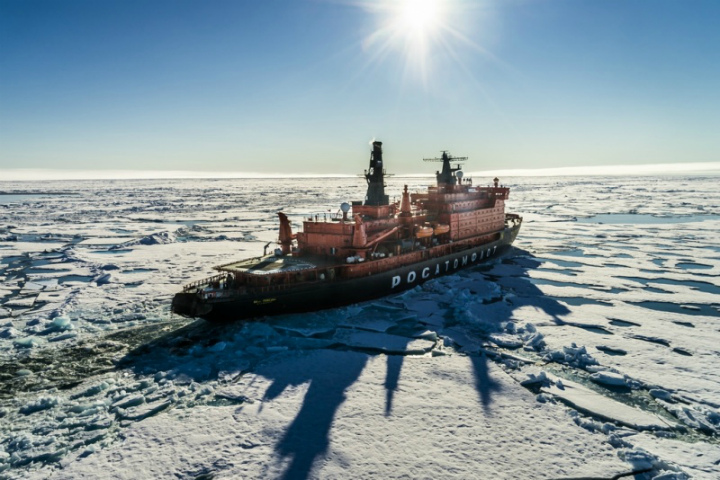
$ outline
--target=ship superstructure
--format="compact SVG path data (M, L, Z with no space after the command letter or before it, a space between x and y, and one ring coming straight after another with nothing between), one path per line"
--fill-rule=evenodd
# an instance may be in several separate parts
M405 185L400 202L390 203L386 190L381 141L374 141L369 167L364 176L368 184L365 200L341 205L341 214L330 220L314 217L304 219L301 232L294 233L287 215L279 211L279 248L272 254L217 266L218 275L188 285L173 299L173 311L182 315L218 320L229 320L276 314L317 310L375 298L412 287L430 279L488 259L513 242L520 228L522 218L504 211L510 188L501 185L496 177L492 186L477 187L463 175L460 164L467 157L453 157L445 151L441 157L424 160L442 162L442 170L436 173L436 184L422 193L410 193Z

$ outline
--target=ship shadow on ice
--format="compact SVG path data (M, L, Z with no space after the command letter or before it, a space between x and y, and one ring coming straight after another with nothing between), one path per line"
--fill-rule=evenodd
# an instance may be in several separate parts
M293 458L282 479L305 479L311 477L313 465L327 452L335 414L346 399L346 391L360 377L369 357L353 352L332 353L326 350L328 357L321 362L323 368L293 365L292 372L279 372L266 392L265 399L276 398L288 385L309 382L309 387L300 410L276 446L276 451L283 456ZM492 274L498 268L492 268L484 274L481 269L467 273L467 277L479 282L492 281L499 282L509 276L514 279L501 284L503 291L512 288L515 300L513 304L504 303L507 308L494 308L491 312L503 312L499 316L489 319L489 323L498 327L511 319L513 310L520 306L533 305L562 322L559 317L570 312L565 306L546 297L527 277L527 270L541 265L529 253L518 249L513 249L502 261L503 278ZM475 389L481 406L485 415L491 415L495 395L501 391L500 383L492 378L490 366L491 359L482 352L472 352L467 355L472 365ZM401 374L406 354L386 354L385 397L385 417L392 416L394 398L399 390ZM443 325L435 325L423 322L423 315L418 315L418 323L438 334L438 342L443 342L445 338L459 346L467 340L447 335ZM412 337L407 337L408 342L412 341Z
M508 301L512 310L526 306L532 307L541 311L551 317L552 321L560 325L567 324L561 317L570 314L568 307L554 298L545 294L531 281L527 272L542 266L542 261L536 259L531 253L513 247L515 255L503 259L501 268L494 268L489 273L489 277L499 285L505 293L511 293L515 296Z
M347 390L357 381L371 356L366 354L354 352L326 350L319 350L294 361L289 368L261 370L259 374L272 376L272 383L265 392L263 401L270 401L279 396L286 388L307 383L309 385L298 413L275 446L275 451L282 457L291 459L289 465L281 478L291 480L309 478L315 461L327 454L330 444L330 435L337 412L347 398Z
M500 384L490 376L488 363L490 360L486 355L480 354L468 355L473 368L474 380L474 385L481 405L486 414L490 415L493 401L492 395L501 391ZM399 380L404 360L404 356L387 356L386 367L386 377L384 385L386 391L385 412L386 417L392 416L394 397L399 385Z
M236 359L240 368L232 370L232 352L221 355L212 351L213 347L247 329L254 331L270 328L272 320L216 325L200 320L149 342L129 352L117 366L129 369L140 375L165 374L172 372L167 378L180 383L201 382L220 377L223 371L232 372L233 379L227 382L231 385L248 370L271 381L263 395L262 402L271 402L279 397L290 387L309 384L299 411L276 443L275 450L279 457L291 459L282 479L303 479L309 477L315 461L327 453L330 442L330 434L337 411L345 401L347 389L357 381L372 354L367 352L354 352L337 342L328 341L324 348L292 351L282 350L275 354L266 353L248 363L246 358ZM204 351L205 355L196 355L200 351ZM280 361L276 362L271 356L277 357ZM249 349L259 348L251 345Z
M481 319L481 325L466 325L469 335L464 335L453 328L447 329L442 327L455 324L455 320L446 318L445 325L435 330L441 338L445 338L461 349L466 351L472 364L476 390L479 401L487 415L491 414L494 393L500 393L500 384L493 379L489 370L489 359L484 350L473 349L473 341L484 341L488 334L500 331L502 325L512 321L513 311L521 307L530 306L542 311L551 317L556 324L561 325L567 324L561 317L571 312L566 306L543 293L529 278L527 271L543 265L530 252L511 246L500 262L490 266L483 266L464 272L462 275L481 283L488 281L496 283L502 289L502 297L492 299L482 302L488 304L488 316ZM387 356L387 373L384 385L386 389L386 402L385 415L389 417L392 413L394 395L398 387L398 382L404 361L404 355ZM507 295L512 293L512 299ZM430 324L425 325L431 329Z

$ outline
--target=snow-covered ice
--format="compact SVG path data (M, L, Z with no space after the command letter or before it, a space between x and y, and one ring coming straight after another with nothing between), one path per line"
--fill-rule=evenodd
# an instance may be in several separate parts
M14 195L0 207L0 477L27 478L145 478L610 478L635 471L638 479L720 478L720 300L720 195L713 177L586 177L501 179L512 187L508 209L526 218L514 248L491 264L438 279L399 295L345 308L217 326L170 316L169 301L182 284L212 274L211 266L258 253L277 236L276 211L285 210L296 229L304 217L336 213L341 202L364 197L364 186L355 179L192 180L0 182L2 192L37 191L47 195ZM419 189L431 179L389 178L388 192Z

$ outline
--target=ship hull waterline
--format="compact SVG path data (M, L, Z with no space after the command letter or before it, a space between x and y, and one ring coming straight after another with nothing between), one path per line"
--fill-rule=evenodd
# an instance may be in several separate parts
M503 253L514 241L519 231L520 224L504 230L498 240L458 252L363 277L314 282L283 290L271 291L260 294L231 296L226 298L202 299L194 292L185 292L176 294L172 303L172 312L191 318L201 318L214 322L227 322L275 315L308 312L339 307L392 295L413 288L434 278L454 273L460 270L485 263Z

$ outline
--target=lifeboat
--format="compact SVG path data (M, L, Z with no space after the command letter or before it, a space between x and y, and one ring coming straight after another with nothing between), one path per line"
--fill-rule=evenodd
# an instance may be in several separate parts
M416 238L426 238L432 236L434 232L433 228L428 226L420 226L416 228Z
M441 235L449 232L450 227L446 224L439 224L435 226L434 230L434 234L437 235Z

